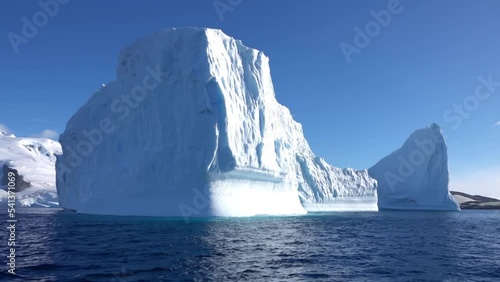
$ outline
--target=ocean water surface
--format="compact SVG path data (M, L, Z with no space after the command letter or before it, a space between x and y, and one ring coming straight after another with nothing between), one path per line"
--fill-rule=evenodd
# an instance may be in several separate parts
M2 271L0 281L312 281L500 281L500 211L424 212L374 212L317 214L293 217L221 218L211 219L196 219L186 223L183 219L161 218L99 216L81 215L56 209L25 209L17 213L17 277L6 274L7 232L1 232Z

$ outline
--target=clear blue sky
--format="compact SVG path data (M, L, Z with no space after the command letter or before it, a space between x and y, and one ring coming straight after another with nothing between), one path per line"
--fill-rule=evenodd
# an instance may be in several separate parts
M453 189L500 196L500 126L494 126L500 119L500 86L457 128L453 128L456 122L442 116L456 104L463 104L467 97L475 94L479 76L488 77L491 73L493 81L500 81L500 2L495 0L479 1L418 1L400 0L399 13L393 14L390 23L371 39L370 43L347 62L339 46L343 42L354 45L355 27L363 29L373 18L370 12L386 9L390 1L326 1L266 1L244 0L231 11L226 11L222 21L211 1L72 1L59 7L58 13L27 42L19 45L19 53L15 53L7 35L12 32L22 36L23 16L31 21L36 13L42 10L37 1L8 1L0 3L0 78L0 121L18 136L31 136L47 129L62 132L68 119L100 85L114 79L119 50L135 40L167 27L192 26L220 28L229 35L242 40L245 45L262 50L270 57L272 73L278 100L290 109L295 119L303 124L306 136L316 154L338 167L367 168L400 146L412 131L435 122L442 126L448 141ZM450 117L457 119L457 114L451 112Z

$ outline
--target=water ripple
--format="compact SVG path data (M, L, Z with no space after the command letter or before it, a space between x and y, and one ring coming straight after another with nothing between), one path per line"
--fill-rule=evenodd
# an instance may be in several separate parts
M17 280L4 272L0 273L0 281L225 281L231 280L246 281L489 281L500 281L500 234L499 229L500 211L454 212L416 212L338 213L292 217L266 217L231 219L200 219L188 224L179 219L157 218L90 216L52 210L29 209L19 213L17 260ZM0 246L1 253L6 253L7 247Z

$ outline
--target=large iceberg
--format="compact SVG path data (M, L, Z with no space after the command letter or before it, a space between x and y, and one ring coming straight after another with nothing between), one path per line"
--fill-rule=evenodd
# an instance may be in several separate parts
M55 171L56 155L62 153L60 144L58 142L44 138L23 138L17 137L10 133L0 130L0 202L6 202L7 198L8 182L8 171L16 172L17 176L16 183L16 200L21 206L30 207L58 207L58 201L55 182Z
M248 216L260 214L302 214L308 211L337 210L377 210L376 181L368 176L368 172L334 168L313 153L304 137L301 125L293 120L289 110L277 102L270 73L269 60L262 52L244 46L241 41L233 39L219 30L194 28L172 28L142 39L125 48L120 54L116 80L102 86L70 120L60 139L64 154L57 159L57 187L61 206L81 213L125 215L198 216Z
M380 161L376 165L369 169L369 175L378 180L378 195L379 199L378 206L380 210L459 210L459 206L449 191L449 180L447 146L440 127L436 123L428 127L414 132L399 150L394 152Z

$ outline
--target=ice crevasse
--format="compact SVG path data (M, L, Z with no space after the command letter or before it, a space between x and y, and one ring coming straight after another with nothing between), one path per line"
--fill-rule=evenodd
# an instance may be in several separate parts
M120 52L116 79L102 86L72 117L60 139L64 154L57 158L57 186L60 205L65 208L92 214L174 216L234 216L303 214L309 211L354 210L377 210L377 182L365 171L335 168L313 153L304 137L301 125L293 120L289 110L277 102L270 73L269 60L262 52L248 47L219 30L199 28L172 28L139 40Z

